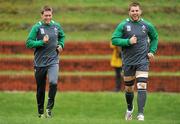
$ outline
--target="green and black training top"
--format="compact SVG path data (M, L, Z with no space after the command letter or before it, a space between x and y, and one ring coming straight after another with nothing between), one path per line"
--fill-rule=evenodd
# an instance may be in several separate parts
M117 27L113 33L112 38L112 44L118 46L122 47L122 56L123 64L128 65L134 65L141 64L149 62L147 54L150 52L154 54L156 52L158 44L158 34L154 26L149 22L144 20L145 19L141 19L138 21L132 21L132 20L128 18L120 23ZM134 34L137 38L137 43L131 45L129 41L129 40Z
M29 34L28 38L26 42L26 47L29 48L34 48L34 66L37 67L44 67L50 65L59 63L59 58L57 50L56 50L58 45L60 45L63 49L64 47L64 40L65 36L64 32L61 27L60 24L53 21L50 22L50 24L46 24L42 21L41 21L37 23L32 27L32 28ZM43 38L46 34L47 35L49 36L49 40L48 43L44 43Z

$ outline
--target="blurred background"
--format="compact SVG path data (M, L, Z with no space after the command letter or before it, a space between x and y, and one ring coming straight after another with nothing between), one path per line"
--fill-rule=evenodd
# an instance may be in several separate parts
M26 39L31 28L35 23L41 20L40 13L41 8L45 5L49 5L53 7L54 11L53 19L61 24L66 34L65 47L64 51L60 56L60 69L59 78L60 76L58 90L65 91L112 91L115 85L114 72L113 68L110 65L110 60L112 51L109 46L112 33L117 25L123 20L128 17L128 6L131 0L52 0L48 1L40 0L0 0L0 90L5 90L34 91L36 88L33 73L33 50L27 49L25 46ZM150 70L150 74L148 90L153 91L180 92L180 87L179 83L180 77L180 26L179 19L180 21L180 4L179 0L139 0L142 6L143 12L143 18L153 23L157 28L159 35L159 46L156 57L154 62L151 63Z
M42 123L55 124L117 124L121 123L124 124L129 122L124 120L124 115L126 108L126 104L123 91L124 87L122 84L122 91L117 93L112 92L115 86L115 78L114 69L110 66L110 62L112 51L110 47L111 37L112 33L117 25L123 20L128 17L128 5L133 0L44 0L0 0L0 100L0 124L38 124ZM180 118L179 120L180 111L179 107L180 103L180 84L180 11L180 0L137 0L141 3L143 11L143 18L151 22L156 26L159 34L159 44L156 56L154 61L150 63L150 70L148 88L148 95L147 106L145 110L145 119L144 124L180 124ZM60 69L58 87L58 91L63 91L57 93L55 106L52 119L40 119L37 117L36 94L35 92L36 88L34 77L33 62L33 49L27 49L25 46L26 39L31 28L35 23L41 20L40 10L45 5L49 5L53 7L54 11L54 20L60 23L66 33L65 48L63 52L60 56ZM136 92L135 95L135 106L134 115L137 113ZM132 122L138 124L135 115Z

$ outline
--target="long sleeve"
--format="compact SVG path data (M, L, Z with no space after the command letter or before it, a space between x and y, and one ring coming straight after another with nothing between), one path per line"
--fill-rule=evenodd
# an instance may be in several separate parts
M44 44L43 40L36 40L37 33L38 29L38 26L36 25L34 25L31 30L28 36L28 38L26 42L26 47L29 48L36 48L44 45L45 43Z
M149 33L148 33L150 40L150 48L149 48L151 53L155 54L154 53L156 52L158 45L158 34L154 26L150 23L148 23L149 25L148 29L149 27Z
M122 38L123 32L123 27L126 22L124 20L123 22L119 24L113 33L111 41L112 41L112 45L119 46L129 46L130 45L129 40L130 39L124 39Z
M58 45L60 45L63 49L64 47L65 34L61 26L59 25L58 25L60 29L58 33Z

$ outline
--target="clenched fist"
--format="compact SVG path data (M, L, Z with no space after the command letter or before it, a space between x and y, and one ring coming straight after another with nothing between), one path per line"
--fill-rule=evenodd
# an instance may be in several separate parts
M150 61L153 61L154 60L154 56L153 53L148 53L148 57Z
M136 44L137 42L137 38L134 34L130 39L130 44Z
M43 37L43 41L46 43L48 43L49 39L49 36L47 34Z
M58 54L59 53L63 51L63 48L59 45L58 45L56 51L57 49Z

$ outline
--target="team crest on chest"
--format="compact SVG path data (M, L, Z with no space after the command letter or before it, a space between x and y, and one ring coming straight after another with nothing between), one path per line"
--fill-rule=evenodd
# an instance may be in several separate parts
M126 26L127 30L127 31L131 31L131 26L129 25Z
M142 32L145 33L146 33L146 28L143 24L142 28Z
M43 28L40 28L40 30L41 34L45 34L45 32Z
M54 31L56 36L58 34L58 30L55 26Z

